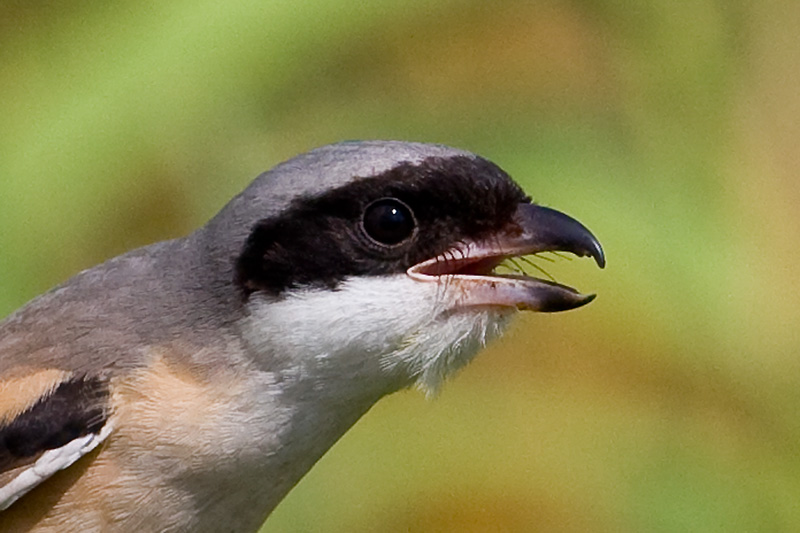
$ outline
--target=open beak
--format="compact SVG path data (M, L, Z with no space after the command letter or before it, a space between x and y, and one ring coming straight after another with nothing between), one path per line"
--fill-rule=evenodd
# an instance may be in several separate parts
M600 268L605 267L605 257L600 243L590 231L576 220L556 210L529 203L520 203L514 215L512 222L499 233L483 241L471 243L452 249L439 256L415 265L408 270L408 275L419 281L447 283L450 289L459 291L456 307L497 306L544 312L552 312L572 309L585 305L595 298L594 294L585 295L570 287L524 274L498 274L494 270L506 259L544 252L568 252L578 256L591 256Z

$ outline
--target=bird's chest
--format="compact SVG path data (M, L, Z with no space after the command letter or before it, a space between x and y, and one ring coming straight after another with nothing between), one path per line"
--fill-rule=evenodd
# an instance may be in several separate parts
M124 485L126 490L116 491L111 507L115 523L150 524L157 530L226 531L255 531L286 494L326 451L377 399L333 403L321 400L318 391L297 388L288 393L284 383L276 384L276 376L260 371L217 376L214 380L199 380L179 366L157 358L146 370L132 375L116 384L113 395L115 432L102 452L103 464L114 465L115 483ZM153 505L141 505L149 500Z

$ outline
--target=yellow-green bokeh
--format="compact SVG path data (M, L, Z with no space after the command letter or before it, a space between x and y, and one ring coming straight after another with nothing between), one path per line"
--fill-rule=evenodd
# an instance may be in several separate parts
M439 142L473 150L495 161L520 181L536 200L570 213L592 229L605 245L609 267L602 273L583 260L546 265L558 278L600 295L589 307L568 314L521 316L508 336L488 350L431 403L415 392L398 394L377 405L310 473L266 523L270 531L789 531L800 527L800 277L795 266L800 263L800 90L800 5L789 0L674 3L668 0L410 1L316 1L28 2L17 0L0 4L0 317L80 270L136 246L186 233L201 224L257 174L296 153L341 139L384 138Z

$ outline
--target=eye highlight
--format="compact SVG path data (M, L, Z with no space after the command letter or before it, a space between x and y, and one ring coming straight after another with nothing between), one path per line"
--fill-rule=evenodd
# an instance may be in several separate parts
M406 204L394 198L384 198L371 203L365 210L362 222L365 233L373 240L382 245L391 246L399 244L411 237L416 229L416 221L412 212Z

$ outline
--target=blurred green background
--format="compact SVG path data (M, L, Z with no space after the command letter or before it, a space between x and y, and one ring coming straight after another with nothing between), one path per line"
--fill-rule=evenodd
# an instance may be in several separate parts
M610 265L602 272L585 260L544 265L559 279L600 295L589 307L563 315L521 315L508 335L476 360L432 402L413 391L394 395L376 406L303 480L267 522L266 531L392 532L421 531L796 531L800 526L800 280L796 266L800 260L800 3L793 1L552 0L548 1L303 1L39 2L7 0L0 3L0 317L82 269L136 246L185 234L200 225L262 170L311 147L344 139L390 138L444 143L473 150L500 164L538 200L574 215L601 237Z

